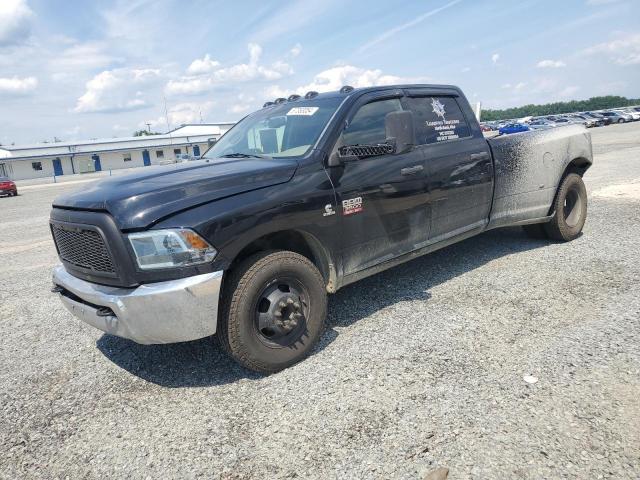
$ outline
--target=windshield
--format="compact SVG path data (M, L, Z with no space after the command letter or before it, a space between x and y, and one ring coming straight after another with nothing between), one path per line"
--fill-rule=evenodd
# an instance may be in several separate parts
M312 99L284 103L264 108L246 117L237 124L204 154L203 158L230 157L245 157L249 156L262 157L289 157L305 155L312 147L318 139L321 133L343 99L339 96L334 98Z

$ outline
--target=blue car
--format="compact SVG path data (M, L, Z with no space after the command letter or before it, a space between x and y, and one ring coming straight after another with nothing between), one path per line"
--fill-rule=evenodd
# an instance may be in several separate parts
M499 134L510 134L523 132L528 131L531 129L526 125L518 123L512 123L504 126L499 129Z

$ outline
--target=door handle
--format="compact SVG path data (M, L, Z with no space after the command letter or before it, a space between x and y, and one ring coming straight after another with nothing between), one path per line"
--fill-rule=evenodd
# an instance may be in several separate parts
M413 175L418 173L422 171L424 167L421 165L416 165L416 166L404 168L401 169L401 175Z
M478 152L480 153L475 153L470 155L470 159L473 161L486 160L490 159L490 156L488 152Z

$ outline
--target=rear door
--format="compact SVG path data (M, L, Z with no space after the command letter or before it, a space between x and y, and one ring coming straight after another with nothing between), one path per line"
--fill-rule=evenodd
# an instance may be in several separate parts
M420 151L415 149L406 153L375 156L344 162L340 166L331 168L331 175L339 202L338 212L341 216L341 229L339 233L342 245L343 271L346 275L360 271L425 245L428 238L430 215L426 194L424 157ZM347 125L338 141L334 150L344 145L385 143L385 114L402 110L401 93L393 95L378 92L363 97L352 109L347 121Z
M408 90L408 95L404 101L406 108L413 111L416 130L417 142L426 159L426 181L429 199L432 209L429 243L434 243L487 224L490 211L493 192L493 165L489 147L465 99L458 96L455 90L449 91L430 91L426 89Z

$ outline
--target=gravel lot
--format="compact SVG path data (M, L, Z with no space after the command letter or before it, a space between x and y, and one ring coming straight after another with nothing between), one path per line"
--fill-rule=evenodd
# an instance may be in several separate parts
M139 478L421 478L439 466L449 467L449 478L617 478L640 478L640 264L638 253L640 230L640 122L592 130L596 164L585 177L590 196L589 215L583 237L567 245L527 239L519 228L489 232L345 288L330 299L330 324L315 355L297 366L266 378L246 371L226 359L211 339L167 346L143 346L101 333L71 317L50 291L50 270L57 261L47 224L50 203L56 195L84 185L28 186L18 198L0 198L0 317L2 338L0 359L0 478L126 477ZM524 382L525 375L538 377L537 383Z

